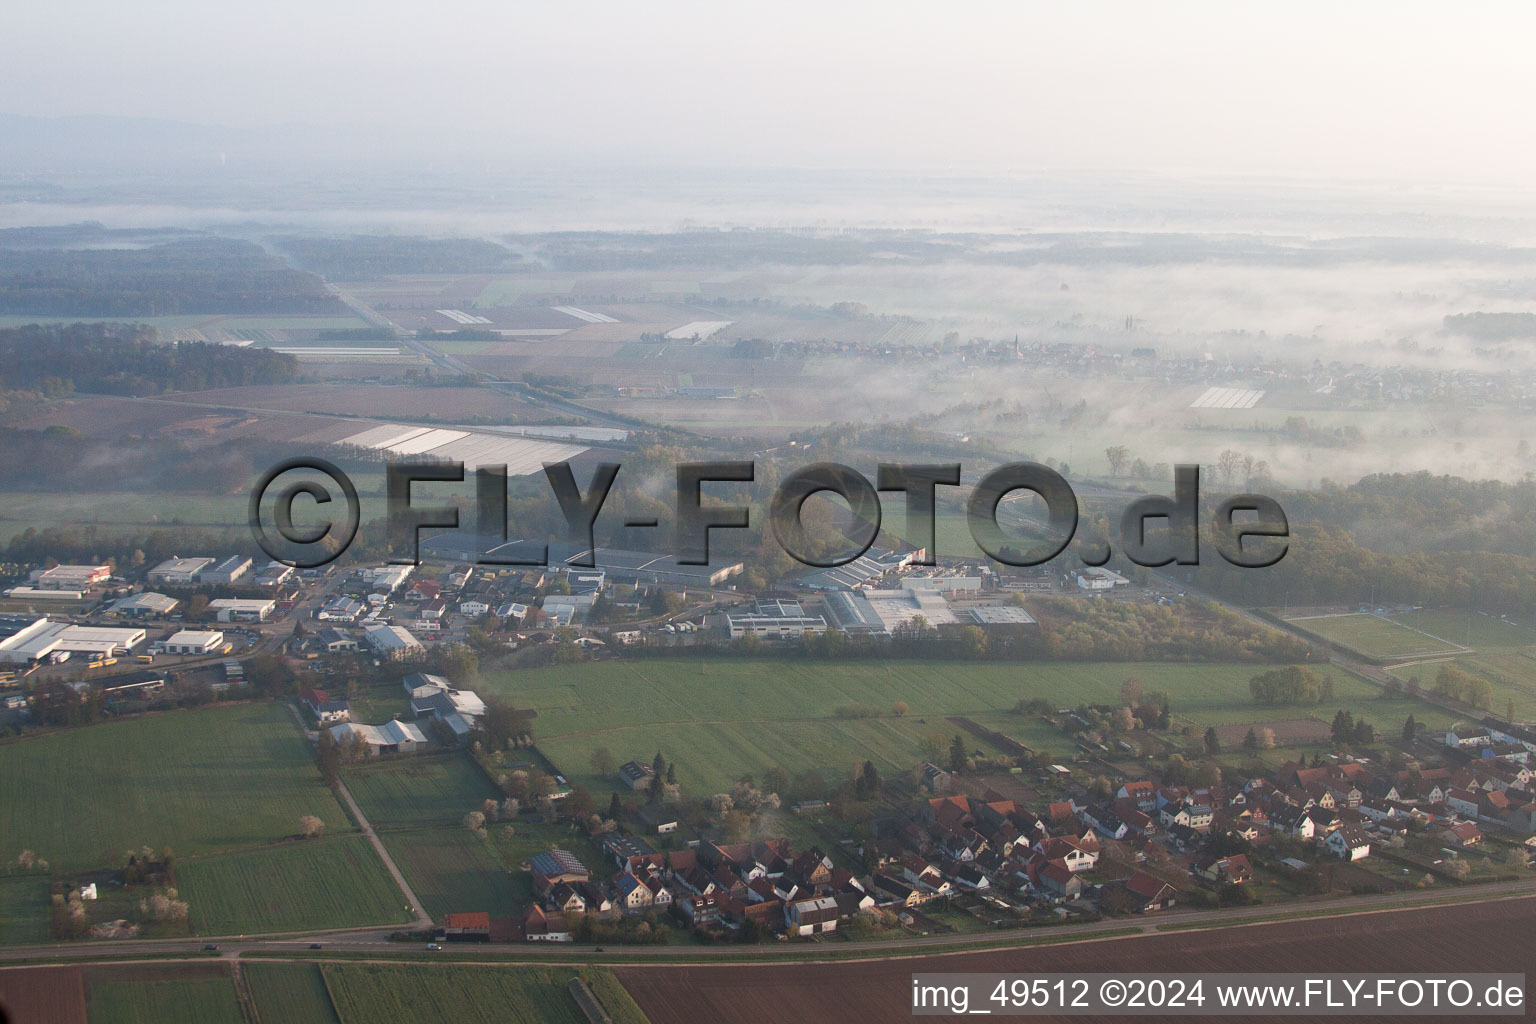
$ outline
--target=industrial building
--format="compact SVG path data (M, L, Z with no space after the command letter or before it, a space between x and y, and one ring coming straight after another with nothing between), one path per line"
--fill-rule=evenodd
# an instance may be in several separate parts
M224 634L219 631L197 630L181 630L156 644L162 652L169 654L192 655L210 654L220 649L225 643Z
M13 599L29 600L66 601L81 601L87 597L87 592L80 590L56 589L45 589L29 586L16 586L5 591L6 596Z
M81 626L26 616L0 616L0 662L18 664L47 660L61 660L75 654L100 657L111 657L129 652L146 639L145 630L135 628L110 628Z
M728 610L721 615L726 632L733 640L749 636L794 639L809 633L826 632L828 625L824 616L807 614L798 602L775 600L757 601L749 610Z
M400 587L415 568L409 565L387 565L380 567L361 570L360 573L373 591L392 594Z
M569 567L579 576L602 576L605 583L655 584L702 588L718 586L745 569L740 561L702 566L680 564L675 555L601 547L586 548L568 544L553 543L546 545L541 542L521 541L498 543L487 551L478 538L471 534L445 533L421 540L421 551L433 557L461 561L479 561L486 564ZM589 560L595 564L591 567L575 564Z
M921 560L925 555L925 549L918 549L902 552L892 552L874 548L844 565L817 570L802 577L798 583L803 588L817 590L849 590L861 588L881 578L887 573Z
M1130 581L1119 574L1107 569L1098 568L1084 570L1076 574L1076 584L1080 589L1093 591L1108 590L1118 586L1128 585Z
M189 585L195 582L200 571L213 563L213 559L208 557L172 557L157 565L147 573L146 578L150 583L166 585Z
M886 636L890 633L884 622L862 593L845 590L833 590L824 595L823 604L833 626L840 632L850 635Z
M215 585L230 585L248 573L253 565L251 559L243 556L231 556L202 570L197 578L200 583Z
M252 599L220 598L209 602L207 608L221 622L257 622L266 621L272 614L275 608L275 602L271 600Z
M911 575L903 577L901 582L902 588L914 590L931 590L943 593L975 593L982 590L983 581L981 576L966 576L951 574L934 574L930 575Z
M422 651L424 647L409 631L402 627L380 623L376 623L366 627L364 633L366 642L379 654L392 659L407 657Z
M163 617L170 614L181 602L166 595L153 592L141 592L118 600L108 608L108 612L119 616L148 618Z
M996 605L992 606L975 607L969 610L969 615L975 624L983 626L1016 625L1033 625L1037 622L1024 608L1016 605Z
M33 571L29 581L35 588L46 590L72 590L83 591L96 584L106 581L111 573L108 565L60 565L49 569Z
M954 624L958 621L944 596L937 592L929 590L913 590L904 588L899 590L865 590L863 596L890 633L895 633L910 629L913 623L919 616L931 627Z

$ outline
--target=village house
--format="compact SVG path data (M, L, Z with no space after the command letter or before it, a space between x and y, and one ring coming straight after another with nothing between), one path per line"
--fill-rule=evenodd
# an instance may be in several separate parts
M1349 861L1361 860L1369 856L1371 851L1370 838L1364 831L1355 826L1343 826L1328 835L1324 843L1328 850L1336 856Z

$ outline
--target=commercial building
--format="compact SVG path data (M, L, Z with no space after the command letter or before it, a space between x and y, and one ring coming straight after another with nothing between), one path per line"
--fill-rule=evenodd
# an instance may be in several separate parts
M373 591L392 595L408 578L414 567L409 565L387 565L379 567L361 570L361 575Z
M59 565L50 569L33 571L30 581L35 588L47 590L87 590L90 586L106 581L111 573L108 565Z
M266 621L274 611L276 603L272 600L252 599L220 598L209 602L207 607L209 611L214 613L218 622L257 622Z
M44 660L61 660L75 654L88 656L110 657L126 653L146 640L145 630L133 628L109 628L80 626L28 616L0 616L0 663L23 664Z
M974 593L982 590L983 580L981 576L967 576L948 574L935 574L931 575L910 575L902 578L901 585L904 589L919 590L931 590L943 593Z
M144 592L120 599L112 604L108 610L110 614L128 617L154 618L168 616L181 602L165 595L152 592Z
M242 556L231 556L213 565L205 568L199 573L198 582L205 584L220 585L230 585L244 576L251 570L252 562L250 558Z
M728 610L721 615L727 633L733 639L750 636L792 639L801 637L808 633L824 633L828 627L824 616L807 614L798 602L774 600L756 602L750 610Z
M402 627L378 623L365 627L364 635L367 642L380 655L390 658L401 658L410 656L423 650L423 645L409 631Z
M889 632L896 633L911 629L919 616L931 627L954 624L958 621L944 596L936 591L903 589L897 590L865 590L863 596Z
M336 595L329 600L315 613L315 617L320 620L333 621L355 621L357 617L363 613L365 607L362 603L344 595Z
M166 654L197 655L213 653L224 646L225 641L223 632L207 630L181 630L158 642L158 647Z
M606 548L585 548L568 544L515 541L495 546L485 553L478 538L468 534L446 533L422 540L421 551L435 557L493 564L498 561L507 565L569 567L578 577L602 577L603 583L654 584L703 588L717 586L745 570L742 562L731 562L701 566L680 564L673 554ZM576 564L592 561L592 566Z
M1107 569L1098 568L1084 570L1076 574L1076 584L1080 589L1093 591L1110 590L1118 586L1128 585L1130 581L1119 574Z
M886 636L889 632L884 622L862 593L845 590L831 590L823 596L823 605L832 624L840 632L851 635L863 635Z
M147 573L146 578L150 583L166 585L189 585L196 581L200 571L213 563L213 559L208 557L173 557L160 563Z
M996 605L992 606L975 607L969 610L969 616L975 624L983 626L1024 625L1033 625L1037 622L1024 608L1016 605Z
M87 597L87 592L82 590L52 589L45 589L29 586L16 586L5 591L6 596L13 599L59 601L81 601Z

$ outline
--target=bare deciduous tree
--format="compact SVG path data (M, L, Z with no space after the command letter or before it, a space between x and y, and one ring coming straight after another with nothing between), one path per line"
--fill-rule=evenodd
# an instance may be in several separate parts
M322 819L313 815L303 815L300 819L301 834L306 838L315 838L321 835L325 827Z

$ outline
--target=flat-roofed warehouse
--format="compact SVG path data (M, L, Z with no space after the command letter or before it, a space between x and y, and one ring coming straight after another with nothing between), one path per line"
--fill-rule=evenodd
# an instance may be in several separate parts
M193 584L202 568L211 565L214 559L208 557L173 557L158 564L146 574L146 579L152 583L175 585Z
M798 638L808 633L824 633L828 627L824 616L807 614L799 603L791 601L768 600L756 602L750 610L729 609L721 614L727 633L733 639L749 636L791 638Z
M182 630L159 642L160 649L169 654L195 655L211 653L224 646L224 633L217 631Z
M984 626L999 625L1033 625L1037 622L1024 608L1016 605L995 605L970 608L969 614L974 623Z
M476 536L469 534L447 533L423 539L420 550L434 557L462 561L482 561L486 564L499 559L513 564L602 569L608 581L642 584L662 584L700 588L713 587L744 571L744 564L738 561L725 561L703 566L682 564L671 554L599 547L591 549L551 542L545 555L545 544L529 541L514 541L494 546L487 553ZM593 566L575 566L577 559L590 554Z
M80 654L110 657L130 651L147 638L144 629L129 628L89 627L22 616L0 616L0 631L6 634L0 642L0 661L18 664L41 660L61 654Z
M105 581L110 575L109 565L59 565L52 568L34 571L30 581L38 589L68 590L84 590L97 583Z
M422 650L423 646L417 638L403 627L380 623L365 628L365 639L372 648L381 655L392 658L406 657Z
M266 599L220 598L209 602L207 606L208 610L214 612L218 622L256 622L265 621L273 612L276 606L275 600Z

